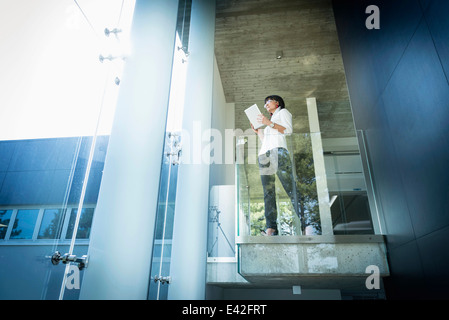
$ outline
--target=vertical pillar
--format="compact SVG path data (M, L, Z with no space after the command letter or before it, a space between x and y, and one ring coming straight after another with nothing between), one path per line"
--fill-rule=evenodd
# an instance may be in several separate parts
M319 207L322 235L333 235L332 221L329 200L329 192L327 184L327 179L325 167L322 143L317 109L316 98L307 98L307 105L312 147L316 180L318 201L319 201Z
M356 131L360 153L361 161L363 169L364 175L367 191L368 200L370 209L371 217L375 234L386 234L386 228L384 216L382 209L378 202L375 190L370 161L369 154L366 141L365 131L361 130Z
M168 103L175 35L178 4L178 0L137 0L131 32L133 51L127 62L125 71L121 83L120 93L106 158L102 182L91 232L89 250L89 263L85 271L79 299L147 299L154 228Z
M171 280L168 296L169 300L198 300L205 299L206 268L208 213L209 187L209 166L202 155L208 155L203 146L210 141L201 141L203 135L211 126L214 56L215 6L215 1L207 0L193 0L192 7L189 40L189 55L186 86L185 106L183 124L183 130L193 139L190 144L191 150L182 154L191 154L191 161L182 158L178 173L178 186L175 211L170 274ZM204 138L209 139L207 133Z

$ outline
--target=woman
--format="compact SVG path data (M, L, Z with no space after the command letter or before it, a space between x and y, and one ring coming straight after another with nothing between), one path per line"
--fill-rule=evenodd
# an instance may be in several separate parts
M284 189L290 198L296 213L300 218L302 231L304 235L305 227L304 215L299 209L300 194L294 176L292 162L287 147L285 135L292 133L292 115L285 107L285 103L281 97L276 95L272 95L265 98L265 108L270 114L270 119L261 114L257 121L267 126L263 129L255 130L252 125L253 130L257 133L262 143L259 153L259 166L264 195L266 230L262 233L269 236L278 234L277 221L277 212L275 186L275 173L281 182Z

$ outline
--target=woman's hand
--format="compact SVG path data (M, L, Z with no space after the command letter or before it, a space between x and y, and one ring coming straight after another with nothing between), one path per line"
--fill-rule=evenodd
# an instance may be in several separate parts
M252 124L250 124L253 131L257 134L258 134L258 130L256 130Z
M259 114L257 119L258 121L259 122L263 124L268 126L269 125L271 124L271 121L262 114Z
M269 126L273 123L274 126L272 128L276 130L282 134L285 132L286 128L280 125L273 122L267 118L262 114L259 114L257 119L258 121L259 122L267 126Z
M255 129L253 125L251 123L251 127L254 132L258 135L261 140L263 140L264 136L263 131L260 129Z

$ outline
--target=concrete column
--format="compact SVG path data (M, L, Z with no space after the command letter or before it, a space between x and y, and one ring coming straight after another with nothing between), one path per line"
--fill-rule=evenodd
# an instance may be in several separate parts
M178 0L137 0L132 29L132 55L128 58L121 84L120 93L106 158L102 182L90 237L89 256L89 264L85 270L79 299L147 299L154 228L166 121L174 46L178 4Z
M207 254L208 202L209 196L209 165L201 159L203 154L207 154L207 147L209 141L201 141L203 133L211 127L214 56L215 6L215 1L207 0L193 0L192 7L189 40L189 53L186 86L186 90L183 129L187 135L183 135L183 146L187 145L185 139L191 138L191 150L183 152L183 155L190 155L192 159L182 159L179 169L173 235L173 243L170 268L171 281L168 295L168 299L173 300L183 299L190 300L198 300L205 299L206 266ZM203 137L207 140L210 136L206 133Z
M318 116L316 100L315 98L307 98L307 104L309 123L310 130L315 173L316 177L317 193L319 204L320 219L321 223L322 235L332 235L333 233L332 222L329 199L329 192L327 184L327 179L325 167L322 143L321 135Z

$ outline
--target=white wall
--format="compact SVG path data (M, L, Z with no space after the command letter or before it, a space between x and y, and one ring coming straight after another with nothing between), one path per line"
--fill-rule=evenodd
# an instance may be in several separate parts
M211 164L210 169L210 185L234 185L234 164L225 164L225 154L226 150L225 145L225 129L235 129L235 103L227 103L225 97L217 62L214 56L214 72L213 95L212 116L211 127L217 129L221 133L222 141L222 164L216 163Z

